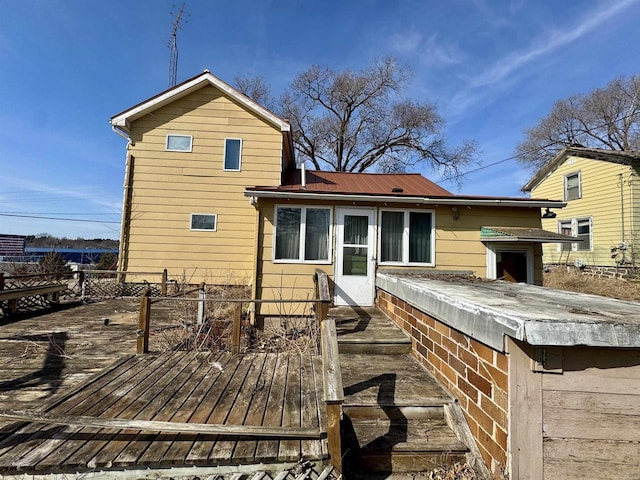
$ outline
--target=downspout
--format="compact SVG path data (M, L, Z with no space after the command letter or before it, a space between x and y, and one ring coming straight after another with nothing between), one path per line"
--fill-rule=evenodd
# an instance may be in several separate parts
M121 219L121 227L119 243L119 249L117 283L122 283L125 279L124 274L120 273L126 269L127 246L128 234L124 233L128 230L130 202L130 194L133 166L132 168L133 158L129 152L130 148L134 143L131 138L120 129L112 125L112 131L127 140L125 166L125 181L123 186L124 190L123 195L123 203Z
M625 243L625 222L624 217L625 213L624 208L624 184L623 173L619 173L620 189L621 211L621 241Z
M301 187L302 189L306 189L306 162L303 161L303 162L300 167L301 169Z

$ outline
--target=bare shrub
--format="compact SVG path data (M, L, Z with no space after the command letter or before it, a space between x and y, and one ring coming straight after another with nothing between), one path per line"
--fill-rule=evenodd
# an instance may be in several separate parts
M543 284L546 287L575 292L599 295L617 299L635 301L640 300L640 285L634 282L624 281L626 280L601 277L595 277L575 272L554 271L556 272L545 272Z

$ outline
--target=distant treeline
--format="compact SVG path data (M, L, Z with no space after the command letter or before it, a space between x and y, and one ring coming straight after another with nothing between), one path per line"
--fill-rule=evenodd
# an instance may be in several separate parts
M117 240L97 238L93 239L85 239L81 238L71 239L64 237L57 237L46 234L34 235L26 236L26 247L46 247L69 248L87 248L110 249L118 249L119 242Z

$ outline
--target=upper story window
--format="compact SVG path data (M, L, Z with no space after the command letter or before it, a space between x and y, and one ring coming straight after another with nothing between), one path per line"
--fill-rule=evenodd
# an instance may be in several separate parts
M430 211L416 211L382 210L380 214L380 264L412 264L431 265L435 264L434 253L435 231L434 213Z
M217 231L217 214L191 214L191 218L190 229L198 231Z
M581 197L581 176L580 172L569 174L564 176L564 200L568 201L582 198Z
M166 138L166 151L185 152L192 152L192 143L193 137L189 135L179 135L169 134Z
M320 207L276 207L274 251L274 261L285 262L330 263L330 243L331 209Z
M241 171L241 159L242 139L225 138L224 161L224 170L235 171Z

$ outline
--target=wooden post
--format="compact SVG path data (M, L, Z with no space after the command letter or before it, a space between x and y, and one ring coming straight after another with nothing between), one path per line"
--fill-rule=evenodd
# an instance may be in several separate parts
M167 269L164 269L162 273L161 288L161 295L163 296L167 296L167 288L168 274Z
M341 435L340 424L342 412L342 403L326 403L327 415L327 435L328 449L330 457L330 463L340 474L342 467Z
M4 272L0 272L0 290L4 290L5 286L5 283Z
M143 293L141 298L139 318L139 328L137 334L137 354L149 353L149 339L150 317L151 303L150 294L151 292L149 288L146 288Z
M199 293L199 298L197 316L197 325L202 325L204 321L205 315L206 287L205 283L203 281L200 286Z
M234 310L233 315L232 340L232 354L236 356L239 352L240 348L241 323L242 311L242 303L237 303Z
M81 299L84 300L85 294L85 279L86 281L85 273L83 270L79 270L78 275L78 281L80 286L81 294Z

